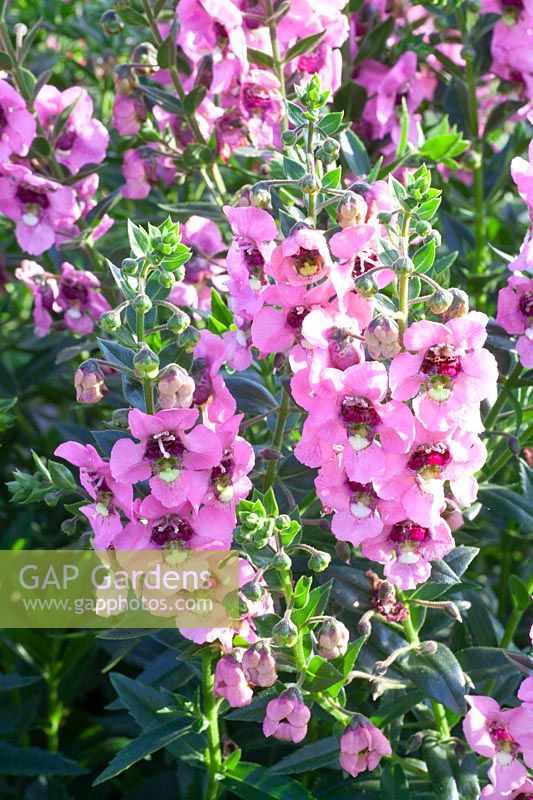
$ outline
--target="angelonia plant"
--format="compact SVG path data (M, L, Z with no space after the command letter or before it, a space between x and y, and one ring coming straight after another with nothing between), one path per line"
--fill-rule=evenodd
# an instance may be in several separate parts
M486 289L488 181L507 146L489 132L516 113L522 130L532 113L525 103L530 72L515 74L511 31L523 43L531 11L523 3L400 3L288 2L116 2L100 16L104 35L117 38L132 28L143 33L104 77L113 132L95 118L92 97L81 85L60 90L23 66L32 42L19 27L14 43L2 10L0 37L8 80L0 79L0 221L23 253L13 271L18 285L31 293L34 338L72 336L55 357L70 364L79 436L65 430L52 455L33 452L34 472L14 469L9 486L13 502L65 508L60 545L106 550L237 551L239 564L238 611L227 628L181 628L160 638L187 671L182 692L115 675L112 686L143 732L94 780L99 786L159 749L200 778L184 796L317 799L331 791L337 796L532 800L533 796L533 660L513 643L533 594L531 571L519 578L510 540L531 537L532 449L528 371L533 365L533 262L530 226L533 219L533 150L505 165L530 213L519 256L492 248L513 273L498 295ZM480 550L494 548L493 528L480 514L484 503L515 516L506 530L500 593L512 592L510 617L493 626L477 591L495 576L466 573ZM444 87L465 100L462 112L425 115ZM99 168L108 158L122 182L98 200ZM56 750L63 714L55 693L47 728L50 750ZM493 28L491 70L478 64L474 46ZM521 457L518 477L505 487L492 487L493 479ZM511 686L502 704L495 690L501 677ZM454 203L471 225L454 218ZM139 204L155 195L158 208ZM516 154L528 144L517 136Z

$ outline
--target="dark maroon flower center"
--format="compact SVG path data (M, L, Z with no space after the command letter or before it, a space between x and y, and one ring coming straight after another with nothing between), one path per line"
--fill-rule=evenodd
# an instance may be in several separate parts
M150 538L152 542L161 547L176 544L184 548L194 535L194 532L188 522L175 515L171 515L161 519L154 527Z
M211 470L211 476L214 481L215 480L223 476L230 476L234 465L233 453L230 447L224 450L222 458L219 464Z
M308 73L312 73L319 72L321 68L325 65L325 49L322 44L311 53L300 56L298 63L298 70Z
M364 258L360 256L355 256L352 271L352 277L355 279L376 266L379 266L379 260L376 254L371 254Z
M432 444L425 444L417 447L411 456L407 464L408 468L418 473L428 467L438 472L450 462L450 452L445 442L437 442Z
M526 318L533 317L533 291L526 291L521 297L519 301L519 310Z
M323 258L317 249L309 250L301 248L297 256L294 257L294 266L299 275L306 278L311 278L319 273L324 264Z
M4 109L2 105L0 105L0 133L4 131L7 126L7 117Z
M303 321L308 314L310 313L310 309L302 305L293 307L287 314L286 321L287 325L295 330L300 331L302 326Z
M454 346L450 344L441 344L430 347L426 352L420 368L421 372L429 376L436 375L443 375L452 378L457 376L461 370L461 360Z
M502 750L511 754L514 752L517 746L517 742L509 732L506 726L500 722L496 721L490 726L489 733L492 740L498 750Z
M257 111L269 109L271 106L271 99L269 91L259 85L255 84L244 87L242 98L244 107L248 111Z
M72 279L63 279L61 283L61 294L68 302L77 302L83 304L87 302L88 298L88 288L83 284Z
M352 495L352 503L360 503L366 506L375 506L375 501L377 501L378 497L371 483L367 483L365 484L353 481L347 481L347 486Z
M243 255L246 267L251 277L263 284L267 282L264 273L265 259L257 247L248 245L249 246L243 245Z
M228 32L224 25L217 21L215 21L214 26L215 33L217 38L217 45L221 48L225 47L229 40Z
M502 9L516 9L520 11L524 11L524 4L523 0L501 0Z
M176 433L166 431L159 434L155 434L149 439L145 449L144 456L148 461L158 461L162 459L179 459L184 454L185 449L179 437Z
M420 543L425 541L430 537L430 533L428 529L411 521L408 520L394 524L389 534L389 538L392 542L397 543L411 542Z
M357 425L362 425L374 427L380 424L381 420L372 403L366 398L354 396L346 396L343 400L341 406L341 415L346 422Z
M213 387L208 360L204 358L198 358L193 361L190 372L190 376L194 380L195 386L195 390L193 396L193 402L197 405L202 405L208 401L213 392Z
M73 128L65 127L58 137L56 141L56 149L64 152L68 152L72 149L74 142L76 138L76 133Z
M16 193L16 197L22 204L36 206L44 210L48 208L50 203L46 190L33 187L21 183L17 188Z

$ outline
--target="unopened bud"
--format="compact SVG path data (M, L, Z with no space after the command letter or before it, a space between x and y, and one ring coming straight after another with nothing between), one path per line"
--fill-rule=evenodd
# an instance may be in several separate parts
M192 405L195 386L194 381L183 368L176 364L172 364L167 367L159 378L157 388L159 405L161 409L188 408Z
M246 583L241 587L241 591L244 596L249 600L253 602L259 601L262 597L264 593L264 589L259 583L258 581L253 580Z
M427 640L429 641L422 642L417 652L421 655L434 655L438 650L438 643L432 640Z
M467 314L469 310L469 299L467 294L463 290L456 288L451 288L449 291L452 296L452 302L443 316L445 322L451 319L463 316Z
M181 309L176 309L175 311L167 321L166 326L171 332L177 335L183 334L189 327L191 323L189 315ZM168 273L160 273L163 274L170 274Z
M389 225L392 219L392 214L389 212L385 212L383 211L378 213L377 218L378 222L383 225Z
M252 187L249 194L250 203L253 207L265 209L269 209L271 206L271 196L269 186L264 182L259 182Z
M94 359L89 359L81 364L76 371L74 377L74 384L76 392L76 399L78 403L87 404L95 404L99 402L108 391L104 381L104 375L98 363Z
M419 750L423 743L424 735L422 732L418 732L410 737L406 745L406 755L413 753Z
M136 74L141 75L149 75L159 70L157 59L157 51L153 44L149 42L143 42L136 46L132 54L132 60L136 65L141 64L142 66L136 66L135 69Z
M186 352L193 352L200 340L200 335L198 331L190 325L179 337L178 345Z
M120 328L121 324L121 317L119 312L113 309L113 310L103 313L100 317L98 325L105 331L108 332L113 332Z
M276 529L281 530L285 530L290 527L291 523L291 517L285 514L282 514L277 517L275 521L275 525Z
M132 276L136 275L141 265L140 260L132 258L127 258L122 261L121 268L121 272L127 276Z
M132 305L135 310L144 314L148 313L152 308L152 302L150 298L147 294L140 294L132 300Z
M321 551L317 551L310 557L308 563L308 567L311 571L316 572L323 572L329 565L331 561L331 557L329 553Z
M115 409L112 414L111 420L111 424L113 428L118 429L128 429L128 421L129 413L131 409L127 408L123 408L119 409Z
M292 565L292 559L283 551L276 554L272 559L271 563L272 567L276 569L280 572L286 572L290 570Z
M325 152L329 155L333 155L337 156L340 151L340 146L339 142L332 138L327 138L324 142L322 146Z
M153 379L158 375L159 369L159 358L151 349L147 344L143 344L140 349L133 358L133 366L135 375L142 380L145 379Z
M451 292L444 289L434 291L432 296L428 298L427 303L429 309L436 314L442 314L449 309L453 301L453 296Z
M370 636L372 632L371 620L375 613L373 610L369 610L362 616L357 625L358 631L362 636Z
M410 258L406 257L400 257L393 263L392 267L397 275L407 275L412 274L415 270L414 264Z
M371 297L378 292L378 287L373 275L364 274L355 279L355 288L358 294L367 298Z
M335 549L336 554L340 560L349 565L351 562L351 551L350 546L348 542L340 540L336 542Z
M115 35L121 32L124 27L125 26L115 10L107 10L100 16L100 22L105 34L109 36Z
M297 139L297 135L295 131L291 130L287 130L282 132L282 141L284 145L288 146L292 146L296 143Z
M275 644L282 646L293 647L296 643L298 639L298 630L295 624L291 620L285 619L281 619L273 628L272 633Z
M158 271L157 276L158 281L160 285L167 289L172 288L176 281L176 276L171 272L162 271Z
M391 359L401 351L400 334L399 326L395 319L384 314L377 314L371 321L367 327L364 335L365 343L372 358L376 360L380 360Z
M135 90L137 83L136 79L130 67L126 65L118 65L115 71L115 89L118 94L130 95Z
M337 208L336 220L341 228L346 228L360 224L365 222L368 212L368 207L366 201L361 195L351 191L347 191L343 196Z
M250 684L264 688L273 686L277 679L276 662L267 644L261 642L253 645L246 650L242 658L242 665L246 679Z
M415 233L424 238L429 235L432 231L432 225L427 220L421 220L415 224Z
M317 193L320 189L320 184L315 175L307 174L302 177L298 182L298 186L304 194L313 194Z
M349 641L349 631L343 623L332 618L324 621L319 630L318 635L318 651L321 656L326 659L334 659L346 653Z
M459 609L457 605L453 602L450 601L443 604L442 609L446 615L455 620L462 623L462 617Z

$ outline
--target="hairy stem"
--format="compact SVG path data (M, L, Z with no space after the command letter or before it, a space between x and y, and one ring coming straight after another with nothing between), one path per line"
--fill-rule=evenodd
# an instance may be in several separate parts
M285 101L286 99L286 90L284 72L284 67L280 52L279 43L277 33L277 24L274 18L274 10L272 0L265 0L265 9L269 31L273 57L274 70L279 82L280 87L280 91ZM286 130L288 126L288 120L286 114L283 114L280 123L282 130Z
M271 447L275 450L280 450L282 446L286 423L289 411L290 398L288 392L282 387L282 395L273 439ZM277 460L271 460L268 465L265 476L264 487L265 492L272 486L275 480L277 472Z
M220 739L217 708L214 692L214 674L212 670L212 650L206 650L202 657L203 697L203 711L207 726L207 738L208 746L206 756L206 764L208 772L208 782L205 800L217 800L219 795L220 781L217 776L222 771L222 758L220 746Z

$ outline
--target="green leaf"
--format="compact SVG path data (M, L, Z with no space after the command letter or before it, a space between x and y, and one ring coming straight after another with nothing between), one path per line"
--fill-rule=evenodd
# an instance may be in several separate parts
M441 643L437 643L437 651L433 654L420 654L414 651L402 658L400 668L403 674L417 687L426 692L427 696L443 705L455 713L464 714L466 707L464 698L465 690L465 679L460 664L450 649Z
M160 67L167 70L170 67L175 65L176 57L176 49L175 34L172 29L165 39L161 43L158 48L157 55L157 62Z
M308 771L320 769L334 764L338 761L340 747L338 738L334 736L329 737L306 745L302 747L295 752L283 758L270 768L272 773L283 774L297 774Z
M97 337L97 342L103 355L104 359L115 365L119 368L124 367L131 369L133 368L133 364L134 352L128 348L112 340L103 340Z
M401 158L404 154L408 145L408 138L410 117L405 98L403 95L401 101L401 127L400 136L396 151L395 158Z
M480 647L476 646L463 649L456 653L457 658L463 669L475 683L482 682L490 679L499 678L507 678L513 675L515 671L513 667L506 658L505 651L498 647Z
M271 768L241 761L236 768L227 771L225 785L236 795L243 800L312 800L312 796L304 786L297 782L285 777L281 777L272 774Z
M135 26L140 27L146 27L147 21L144 15L132 8L126 8L119 11L118 13L122 21L127 25Z
M286 63L297 57L313 50L322 40L325 37L326 31L322 31L316 34L313 34L298 41L289 49L284 58L284 62Z
M364 109L367 99L367 91L363 86L353 81L351 81L339 88L335 93L333 99L334 106L338 111L338 113L343 113L347 119L353 122L358 121Z
M156 712L168 705L168 698L152 687L119 673L111 673L110 680L120 700L135 721L144 728L149 728L159 727L161 719Z
M327 605L332 584L332 580L311 590L306 604L303 608L292 610L291 618L296 625L300 628L313 616L320 616L324 611Z
M325 115L320 122L319 127L326 135L331 136L338 130L343 120L344 112L342 111L337 111Z
M478 800L480 795L480 787L478 782L475 756L468 756L460 762L451 745L447 747L426 736L424 740L423 752L424 759L427 765L433 788L434 796L442 800Z
M293 596L294 600L294 609L303 609L307 604L309 599L310 589L312 582L312 576L302 575L298 580L294 588Z
M345 677L351 672L357 660L359 654L363 646L367 640L367 636L361 636L350 643L344 656L339 657L335 661L335 666L339 668Z
M306 170L303 164L287 156L283 156L283 166L285 174L289 179L294 180L298 180L306 174Z
M265 719L266 707L271 700L280 693L272 687L255 696L250 704L241 708L234 708L224 715L225 719L244 721L261 722Z
M287 114L290 121L296 126L305 125L307 121L305 117L302 109L295 103L291 101L287 101Z
M0 692L4 692L20 688L31 685L42 679L42 676L38 675L27 675L11 674L7 675L0 672Z
M340 141L342 153L350 171L357 175L366 175L370 170L371 164L367 152L360 138L352 131L348 129L344 131L340 134Z
M0 744L0 774L5 775L23 776L46 775L57 775L74 776L82 774L86 771L75 762L57 753L50 752L34 747L16 747L2 740Z
M436 246L435 238L432 238L416 252L413 257L413 262L417 271L425 274L432 266L435 260Z
M252 63L266 68L274 71L274 62L272 57L266 53L262 51L249 47L247 50L248 60Z
M13 62L11 57L6 52L0 51L0 69L8 71L13 68Z
M140 258L146 255L150 251L151 247L150 238L148 234L142 227L137 225L128 219L127 224L128 238L132 256L136 258Z
M525 611L531 604L531 598L528 589L521 579L516 574L511 574L509 578L508 584L513 606L520 611Z
M77 489L77 484L70 469L63 464L52 460L48 460L47 465L53 483L58 487L65 490L76 491Z
M382 769L382 773L380 783L380 790L383 798L394 798L394 800L409 800L410 796L409 785L402 767L398 764L385 763Z
M495 106L491 110L484 128L484 137L486 137L495 130L499 130L508 118L521 108L523 104L521 100L505 100L505 101Z
M340 186L341 176L341 167L339 166L325 174L321 182L323 189L335 189Z
M426 141L419 150L419 156L423 159L427 158L437 162L442 161L445 157L453 155L458 155L468 148L468 142L462 139L461 133L449 133L435 136Z
M344 678L343 674L333 666L331 662L315 654L307 664L304 688L308 691L314 693L323 691L340 683L342 685Z
M225 381L231 393L237 401L237 407L240 411L256 415L266 413L276 408L277 404L276 400L266 388L260 383L242 375L229 375L225 377Z
M137 84L137 90L147 97L153 102L158 104L165 110L172 114L178 115L183 115L183 107L180 101L168 92L154 87Z
M96 779L92 785L96 786L108 780L123 772L131 766L149 755L170 744L180 737L191 731L192 727L190 720L174 716L172 720L142 734L127 745L113 758L109 765Z
M187 94L183 102L185 111L189 114L193 114L205 98L207 91L206 87L202 84L199 84Z
M211 291L211 315L224 326L224 330L227 330L233 322L233 315L216 289L212 288Z
M262 499L263 504L267 515L274 517L278 516L279 510L274 491L271 486L267 491Z
M361 62L372 58L377 55L381 55L385 47L388 38L393 33L395 22L393 17L387 17L387 19L374 28L368 33L360 44L357 55L353 62L353 67Z

